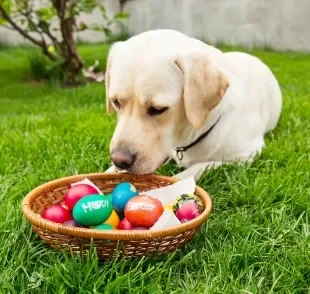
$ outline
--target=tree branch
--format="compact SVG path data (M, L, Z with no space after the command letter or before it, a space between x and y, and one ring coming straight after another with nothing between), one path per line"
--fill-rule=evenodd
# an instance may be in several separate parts
M20 34L33 43L42 48L43 48L44 45L43 45L42 41L36 39L31 36L28 32L24 30L14 22L11 18L6 12L2 6L1 4L0 6L0 12L2 16L12 27L14 29L20 33Z
M43 26L42 24L41 29L48 37L49 37L53 44L55 48L58 48L60 46L58 41L56 37L52 35L52 34L48 26L48 24L47 24ZM40 27L40 24L39 25Z
M50 59L53 61L56 61L56 57L50 52L48 50L48 46L46 43L43 33L44 33L42 29L38 24L37 26L31 18L31 10L27 10L29 11L26 13L21 12L21 13L31 24L34 29L34 31L38 33L39 34L41 38L42 46L41 45L44 54Z
M123 11L124 5L131 0L119 0L120 7L120 11Z

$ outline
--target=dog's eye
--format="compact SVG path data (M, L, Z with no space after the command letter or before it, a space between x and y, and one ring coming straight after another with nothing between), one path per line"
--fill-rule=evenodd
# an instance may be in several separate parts
M168 108L168 107L159 108L151 107L150 107L147 112L148 114L148 115L152 116L156 116L161 114L165 112Z
M115 107L119 109L121 106L120 102L116 99L115 99L111 102L113 103Z

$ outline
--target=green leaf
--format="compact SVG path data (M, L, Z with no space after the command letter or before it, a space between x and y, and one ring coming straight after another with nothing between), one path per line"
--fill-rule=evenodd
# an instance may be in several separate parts
M20 1L15 1L15 4L14 5L16 10L20 12L27 12L27 8L30 6L28 2L30 1L27 0L18 0Z
M91 29L95 31L103 31L103 29L97 25L93 25L92 27L91 25Z
M29 21L28 23L28 27L30 31L36 31L37 29L36 25L33 23Z
M108 21L109 19L109 17L105 14L102 13L103 18Z
M105 20L106 20L110 19L108 18L106 10L104 6L103 5L99 5L99 7L101 11L102 15Z
M114 15L114 19L127 19L129 17L129 13L119 12Z
M97 6L97 4L95 0L83 0L79 1L78 5L81 11L85 12L86 13L91 13Z
M0 25L4 25L7 24L7 21L1 18L1 15L0 18Z
M45 22L49 22L55 15L56 17L56 12L54 8L52 7L48 8L46 7L42 7L36 11L37 17L38 15L39 20L41 20Z
M109 37L112 35L112 31L111 30L107 28L103 28L103 30L106 36Z
M99 3L99 7L102 13L106 13L106 10L104 6L100 4Z
M42 30L43 32L47 32L49 28L49 24L47 22L43 21L39 21L38 27L39 26Z
M11 0L0 0L0 4L7 14L10 15L13 8L13 1ZM1 14L0 17L1 19Z
M79 7L78 6L74 6L72 12L73 16L75 16L79 15L80 11Z

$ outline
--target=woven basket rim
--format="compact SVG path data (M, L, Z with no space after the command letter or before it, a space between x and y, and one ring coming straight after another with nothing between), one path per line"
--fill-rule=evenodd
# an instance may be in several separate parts
M86 174L80 174L71 176L63 177L59 179L49 181L36 187L26 195L22 201L22 211L27 220L33 225L56 233L63 234L74 237L79 237L99 239L120 240L136 240L158 238L174 235L176 235L201 226L205 220L209 217L212 207L212 202L208 193L200 187L196 185L195 192L198 193L204 202L205 208L201 215L190 221L166 229L146 230L114 230L108 231L100 230L96 230L88 228L81 228L64 225L43 219L40 215L34 212L31 208L31 202L39 195L43 192L55 188L60 185L70 184L87 178L91 180L102 179L115 179L120 178L123 180L127 179L130 183L130 179L137 178L142 180L147 178L164 182L167 182L171 184L179 181L179 179L166 176L156 175L135 175L127 173L90 173Z

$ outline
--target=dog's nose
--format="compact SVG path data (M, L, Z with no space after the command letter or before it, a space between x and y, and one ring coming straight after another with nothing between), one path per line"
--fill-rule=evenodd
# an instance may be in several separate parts
M132 166L136 159L136 154L127 150L115 149L117 150L112 150L111 155L111 159L115 165L117 167L121 169L126 170L130 168Z

